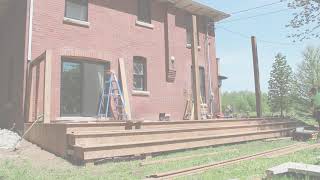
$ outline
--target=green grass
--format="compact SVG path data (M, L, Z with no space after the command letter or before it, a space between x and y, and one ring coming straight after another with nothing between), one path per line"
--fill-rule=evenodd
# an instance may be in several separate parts
M160 172L165 172L171 170L177 170L183 168L191 167L197 165L202 165L228 159L251 154L293 144L294 142L287 140L280 140L282 141L267 142L259 141L227 146L223 146L212 148L206 148L189 151L173 153L152 158L152 160L164 159L168 158L205 153L218 152L217 154L209 157L196 158L191 160L186 160L182 162L172 162L161 164L150 165L141 167L139 165L140 161L135 161L115 163L109 163L97 166L77 167L71 165L63 168L55 167L43 167L35 166L34 162L17 160L6 160L0 163L0 178L12 180L30 179L41 180L71 180L75 179L78 180L105 179L114 179L118 180L127 179L142 179L147 175ZM217 169L198 175L190 177L184 177L181 179L221 179L240 178L246 180L252 177L262 177L266 169L279 164L289 161L302 162L314 164L315 163L315 157L319 156L320 152L309 150L310 151L301 152L279 158L270 159L262 158L252 161ZM235 151L227 151L230 149L235 149Z

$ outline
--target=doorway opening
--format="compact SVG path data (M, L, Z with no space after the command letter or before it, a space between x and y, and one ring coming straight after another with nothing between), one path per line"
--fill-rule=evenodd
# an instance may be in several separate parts
M61 68L61 80L60 113L60 117L96 117L98 111L99 101L106 77L105 78L106 71L108 71L110 67L110 63L100 63L87 61L79 59L69 58L63 58Z

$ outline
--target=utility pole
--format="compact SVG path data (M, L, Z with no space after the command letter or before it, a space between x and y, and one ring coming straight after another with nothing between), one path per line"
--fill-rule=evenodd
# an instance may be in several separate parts
M261 98L260 80L259 73L259 67L258 58L257 45L256 38L257 37L253 36L251 38L252 49L253 59L254 77L255 81L255 85L256 103L256 107L257 117L262 117Z
M196 15L192 15L192 47L191 45L192 51L192 70L193 86L192 84L193 89L194 107L194 119L197 120L201 120L200 113L201 104L200 103L200 89L199 74L198 55L198 44L197 21L197 17Z

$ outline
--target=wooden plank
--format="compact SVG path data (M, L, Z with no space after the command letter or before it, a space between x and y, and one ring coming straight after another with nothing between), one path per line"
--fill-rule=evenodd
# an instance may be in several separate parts
M292 148L292 149L286 151L280 152L279 153L267 156L267 158L273 158L282 156L290 154L303 150L311 149L320 148L320 144L316 143L318 144L316 144L301 146L296 148Z
M120 75L121 82L122 86L122 88L125 104L125 110L129 121L130 120L132 119L130 102L128 90L127 83L126 69L125 68L124 59L120 58L119 59Z
M221 86L219 86L218 89L218 97L217 95L218 99L218 108L219 108L217 112L219 112L219 114L222 114L223 113L222 110L221 94ZM220 58L216 58L217 68L216 68L217 70L217 74L218 80L219 82L219 77L221 69L220 71Z
M262 139L283 136L281 135L286 134L291 130L283 129L284 130L272 131L268 131L249 133L243 133L234 135L224 136L205 136L197 138L184 138L165 140L157 140L137 142L133 142L109 144L99 144L84 146L73 146L76 155L80 155L80 160L83 156L84 160L89 160L103 158L121 156L125 156L137 154L146 154L164 152L202 147L207 147L209 146L226 144L243 142Z
M148 161L140 163L141 166L157 164L161 163L165 163L177 161L187 160L195 158L199 158L203 157L216 155L220 153L222 153L222 150L221 152L216 152L200 154L193 155L187 156L178 157L165 159L150 161ZM229 149L224 151L223 150L224 154L226 152L233 152L238 150L236 149Z
M167 172L163 173L155 174L148 176L147 177L155 179L172 179L178 177L180 177L202 173L206 171L211 170L215 168L223 167L229 165L231 165L250 160L253 160L262 157L266 156L265 155L277 153L279 151L286 150L299 145L300 144L293 144L295 145L291 145L261 152L251 155L243 156L231 159L204 165L194 166L194 167L177 170Z
M35 65L40 63L40 62L46 58L46 52L43 53L38 57L30 62L30 67L36 66Z
M257 46L256 39L253 35L251 38L252 47L253 61L254 73L255 85L256 101L256 105L257 117L261 117L262 115L261 95L260 82L259 70L258 57Z
M193 82L192 86L193 90L194 106L194 119L196 120L200 120L201 118L201 112L200 114L201 106L200 108L201 104L200 99L201 98L200 93L199 70L198 57L198 42L197 17L196 15L192 15L192 47L191 45L192 51L191 49L192 55L192 74Z
M45 65L45 72L44 91L44 123L50 123L51 119L51 96L52 96L51 92L52 86L52 52L51 50L47 50L46 52Z
M27 108L26 106L27 113L26 118L26 122L32 122L33 110L34 107L32 106L34 105L33 100L33 90L34 92L33 83L33 67L30 63L29 66L28 78L27 87L27 92L26 96Z

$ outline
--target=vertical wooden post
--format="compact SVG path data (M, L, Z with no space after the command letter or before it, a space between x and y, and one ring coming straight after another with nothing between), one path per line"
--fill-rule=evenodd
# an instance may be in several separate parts
M220 115L222 113L222 109L221 94L221 87L222 86L218 85L218 102L219 104L218 105ZM217 66L217 70L218 84L219 84L221 80L220 81L219 75L220 77L220 58L216 58Z
M260 81L259 72L258 54L257 49L257 45L255 36L252 36L251 39L252 46L253 62L254 73L255 85L256 103L256 107L257 117L262 117L261 99Z
M52 52L51 50L47 50L45 54L45 71L44 92L44 123L50 123L51 121L51 99L52 93L51 95L52 83Z
M119 62L120 76L122 87L123 94L125 103L125 110L129 121L130 120L132 119L131 114L131 109L130 105L129 96L127 85L127 79L125 67L124 60L121 58L119 58Z
M201 119L200 110L201 106L200 99L200 89L199 74L198 55L198 45L197 20L197 16L193 15L192 16L192 59L192 69L193 77L192 75L193 81L193 86L192 84L193 89L194 107L194 119L197 120Z
M26 111L27 111L26 118L26 122L32 122L33 110L33 88L33 66L30 62L29 64L28 73L27 87L26 100L27 104Z

